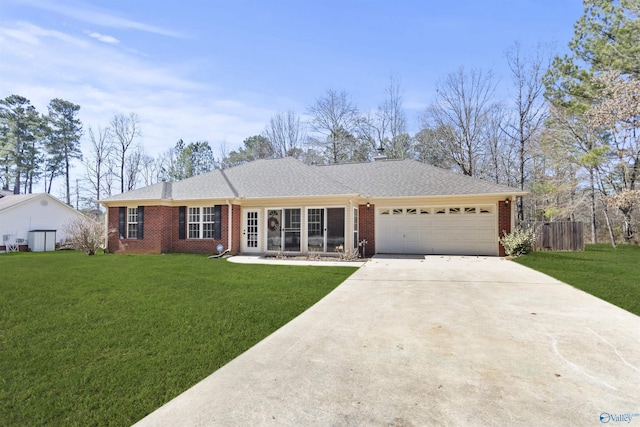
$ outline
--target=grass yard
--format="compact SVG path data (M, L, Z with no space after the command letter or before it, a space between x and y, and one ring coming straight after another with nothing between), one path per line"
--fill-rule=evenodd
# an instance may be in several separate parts
M355 268L253 265L236 264L195 255L98 255L91 257L75 252L0 254L0 425L130 425L202 379L246 350L315 303L354 272Z
M605 243L604 244L586 245L585 252L535 252L515 259L514 261L542 272L622 308L636 315L640 315L640 246L626 245L620 245L615 249Z

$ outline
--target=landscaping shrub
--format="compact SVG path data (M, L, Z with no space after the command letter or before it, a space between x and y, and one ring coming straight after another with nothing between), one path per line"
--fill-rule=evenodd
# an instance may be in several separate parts
M505 232L504 236L500 239L501 244L504 246L506 254L509 256L519 256L533 251L536 240L535 232L533 228L528 228L524 229L519 227L509 234Z

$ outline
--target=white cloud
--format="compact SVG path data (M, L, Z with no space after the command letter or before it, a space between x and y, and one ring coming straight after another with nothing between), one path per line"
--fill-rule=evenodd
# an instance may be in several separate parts
M85 32L89 37L93 38L105 43L112 44L119 44L119 40L113 36L105 35L95 32L87 32L89 31Z
M175 145L180 137L186 141L208 140L214 149L226 141L228 150L236 149L246 137L260 133L273 113L272 100L253 93L227 93L223 87L192 79L191 74L198 65L172 64L158 64L137 54L132 54L109 43L91 41L100 39L90 34L90 38L78 38L31 24L22 23L12 27L0 28L0 36L6 39L0 47L0 99L15 93L27 97L40 112L45 112L51 98L63 98L81 106L79 115L85 127L105 126L114 114L134 112L139 116L143 135L139 140L148 154L156 155Z
M170 37L183 38L186 36L178 32L166 29L130 19L117 16L105 10L100 10L92 5L76 1L73 5L69 4L63 4L59 1L21 0L32 6L47 10L84 22L105 27L121 29L128 29L151 33Z
M78 46L87 46L86 42L59 31L45 29L27 22L17 22L15 28L0 28L0 35L3 35L18 42L27 43L31 45L41 45L41 38L50 38L54 39ZM3 45L2 49L11 48L11 40L8 40L8 45Z

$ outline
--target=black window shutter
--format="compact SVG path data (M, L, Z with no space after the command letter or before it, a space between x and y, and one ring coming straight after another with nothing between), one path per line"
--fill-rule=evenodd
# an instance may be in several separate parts
M138 212L137 233L137 239L141 240L145 237L143 236L144 224L144 206L138 206Z
M214 210L214 240L220 240L221 238L221 226L222 224L221 205L215 205Z
M186 237L186 206L180 206L179 209L179 239L185 239Z
M119 207L119 238L123 240L126 236L126 207Z

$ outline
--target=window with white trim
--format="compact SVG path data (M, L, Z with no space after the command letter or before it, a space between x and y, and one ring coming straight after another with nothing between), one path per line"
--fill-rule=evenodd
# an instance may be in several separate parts
M214 239L215 231L215 207L211 206L206 207L188 207L188 239Z
M214 207L211 206L207 207L202 207L202 239L213 239L214 237L215 215L214 211Z
M137 239L138 213L138 207L132 208L127 208L127 238L132 239Z

